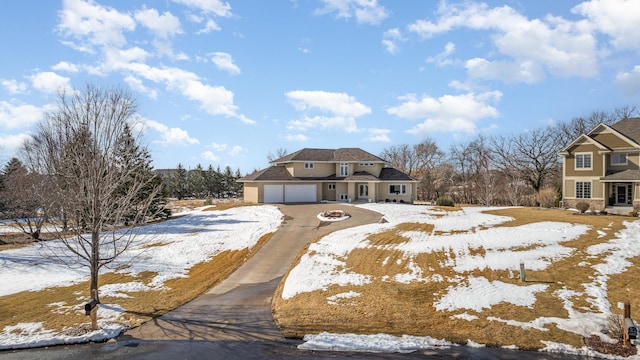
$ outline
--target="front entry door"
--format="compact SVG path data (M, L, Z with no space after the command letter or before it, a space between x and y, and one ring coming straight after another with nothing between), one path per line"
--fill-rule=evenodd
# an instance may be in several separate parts
M620 204L626 204L627 200L627 186L625 185L618 185L617 188L617 203Z
M364 184L360 184L359 187L359 198L368 198L368 185Z

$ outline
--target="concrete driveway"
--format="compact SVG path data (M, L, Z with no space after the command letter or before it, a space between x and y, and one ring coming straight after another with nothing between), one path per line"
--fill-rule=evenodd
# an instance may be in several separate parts
M165 315L148 322L121 335L118 340L136 340L246 341L265 340L277 341L285 339L273 321L270 303L277 286L300 252L308 243L333 231L381 221L381 214L368 210L348 205L336 204L300 204L298 205L277 205L285 216L281 226L267 243L250 259L221 283L187 304ZM351 215L351 219L321 224L316 215L327 210L343 210Z

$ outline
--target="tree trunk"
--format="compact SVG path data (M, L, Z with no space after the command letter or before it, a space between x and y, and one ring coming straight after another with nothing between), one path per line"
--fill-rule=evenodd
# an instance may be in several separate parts
M95 293L95 300L100 304L98 289L99 263L100 237L99 229L94 228L92 232L92 247L91 251L90 272L90 293L93 294Z

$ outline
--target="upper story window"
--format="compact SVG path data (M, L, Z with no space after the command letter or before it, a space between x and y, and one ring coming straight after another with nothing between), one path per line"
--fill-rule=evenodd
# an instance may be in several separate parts
M304 164L304 168L307 169L313 169L314 167L314 163L312 162L305 162Z
M611 164L614 165L626 165L627 163L627 154L625 153L615 153L611 155Z
M373 166L374 164L370 162L362 162L364 163L359 163L360 166Z
M331 183L329 184L328 185L328 190L334 190L336 189L336 185L335 183Z
M575 168L578 169L591 169L592 167L592 154L590 153L576 153L575 156Z
M349 174L349 167L348 163L340 163L340 176L348 176Z

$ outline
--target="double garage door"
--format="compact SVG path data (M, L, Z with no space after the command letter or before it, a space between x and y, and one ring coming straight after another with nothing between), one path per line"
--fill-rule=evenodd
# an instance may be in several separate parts
M313 184L311 185L264 185L264 203L285 203L308 202L317 202L317 185Z

